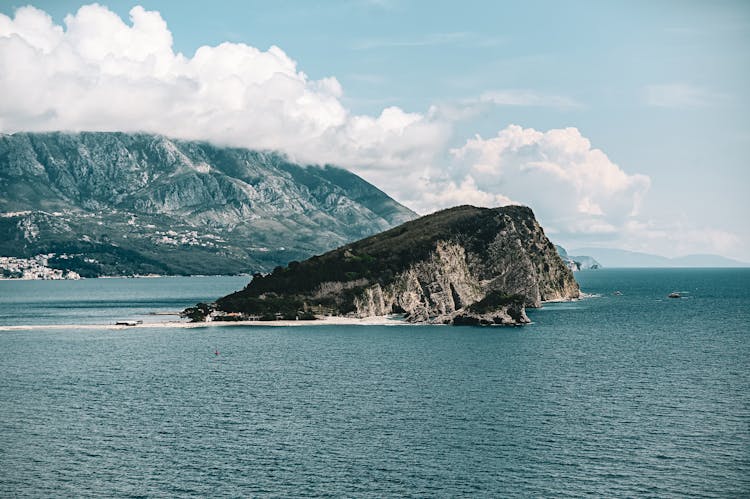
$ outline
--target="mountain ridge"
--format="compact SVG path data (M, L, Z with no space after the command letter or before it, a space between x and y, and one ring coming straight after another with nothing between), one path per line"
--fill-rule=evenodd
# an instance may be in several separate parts
M297 165L276 152L220 147L205 142L178 140L155 134L111 132L67 132L21 133L0 136L0 214L0 255L25 258L54 253L54 265L65 265L86 275L128 275L138 273L183 274L229 273L267 271L279 264L321 252L413 219L416 214L355 174L331 165ZM134 262L119 264L125 252ZM60 255L69 256L61 263Z

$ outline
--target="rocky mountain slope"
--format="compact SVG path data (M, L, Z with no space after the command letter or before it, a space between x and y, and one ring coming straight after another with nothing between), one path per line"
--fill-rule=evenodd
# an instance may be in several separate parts
M206 274L266 271L291 260L305 258L413 219L416 215L361 178L345 170L331 166L322 167L297 165L274 153L218 147L205 143L174 140L158 135L113 133L21 133L0 136L0 255L31 259L43 253L51 267L73 270L84 276L144 274Z
M572 274L546 236L529 208L513 206L492 209L461 206L429 215L302 262L293 262L266 275L257 274L245 289L222 298L210 306L204 304L186 311L187 315L198 321L208 314L217 319L308 319L323 315L340 315L363 317L403 313L409 321L423 323L496 324L520 324L528 322L524 307L539 307L543 301L572 299L579 297L579 288Z

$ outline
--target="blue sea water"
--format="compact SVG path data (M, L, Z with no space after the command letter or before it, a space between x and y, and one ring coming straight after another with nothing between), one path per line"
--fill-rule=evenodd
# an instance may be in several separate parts
M534 323L520 328L397 326L204 327L199 329L137 328L123 330L69 329L0 332L0 497L301 496L644 497L748 497L750 487L750 269L604 269L576 274L583 290L600 296L576 302L553 304L528 312ZM95 323L177 309L243 287L243 278L183 278L65 282L0 282L0 324ZM683 299L667 299L670 291L681 291Z
M201 301L212 301L219 297L242 288L249 282L248 276L197 276L193 277L131 278L97 279L44 281L0 280L0 325L18 325L33 324L37 325L66 324L106 324L121 319L143 320L147 322L157 322L161 320L177 320L175 315L151 315L152 312L163 313L177 313L186 307Z

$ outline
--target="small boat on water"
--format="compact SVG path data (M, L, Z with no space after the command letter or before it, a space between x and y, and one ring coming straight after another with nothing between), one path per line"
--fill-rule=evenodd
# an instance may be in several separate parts
M115 325L126 326L135 326L143 323L143 321L141 320L121 320L115 322Z
M668 298L681 298L681 294L677 292L673 292L668 295Z

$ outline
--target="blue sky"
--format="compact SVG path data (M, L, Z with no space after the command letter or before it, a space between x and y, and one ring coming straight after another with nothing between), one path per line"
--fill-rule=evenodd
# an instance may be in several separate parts
M750 139L750 2L627 2L400 2L383 0L328 2L203 2L155 1L101 3L130 25L130 10L136 5L160 14L173 38L172 50L192 59L199 47L231 42L266 50L277 45L318 92L322 80L332 77L339 85L320 91L327 110L333 98L337 107L325 121L346 130L346 140L367 142L361 146L337 139L327 144L328 155L301 144L239 128L248 146L279 148L310 162L336 162L353 169L422 213L457 202L496 204L506 199L531 205L552 237L569 247L599 245L668 254L712 252L750 261L750 175L748 168ZM4 111L3 131L68 125L72 128L127 128L119 115L109 124L95 121L40 123L16 108ZM65 29L64 17L86 3L58 0L30 2ZM399 111L362 137L351 132L362 127L341 120L377 117L390 106ZM21 2L1 2L0 12L12 19ZM257 107L245 107L244 120L262 116ZM616 168L605 178L589 171L600 167ZM528 150L509 150L507 143L520 140ZM200 131L183 131L177 135L200 138ZM284 135L286 129L283 121L272 133ZM332 135L328 128L308 139ZM593 178L589 192L578 185ZM573 127L577 133L549 133ZM600 149L608 161L590 153ZM393 131L411 127L402 137ZM365 157L351 151L371 150ZM468 144L478 134L482 141ZM388 151L377 157L377 148Z

